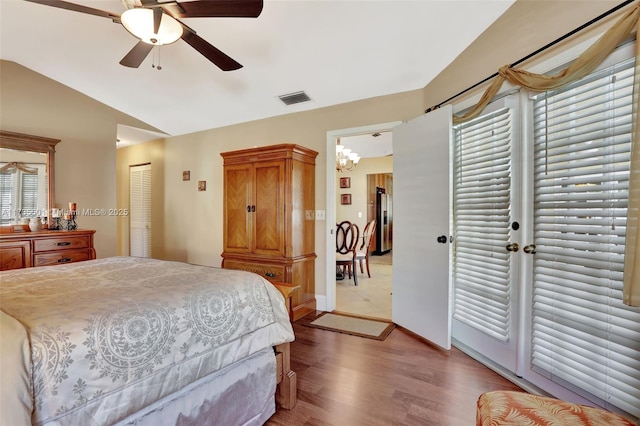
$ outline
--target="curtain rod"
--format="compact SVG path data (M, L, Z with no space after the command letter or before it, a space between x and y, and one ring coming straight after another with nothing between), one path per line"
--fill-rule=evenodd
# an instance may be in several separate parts
M525 61L551 47L579 32L620 9L635 1L636 0L627 0L607 11L595 18L542 47L524 57L509 65L509 69ZM500 73L496 72L488 77L465 89L451 97L445 100L433 107L428 108L423 112L427 113L438 108L448 102L469 91L499 75Z

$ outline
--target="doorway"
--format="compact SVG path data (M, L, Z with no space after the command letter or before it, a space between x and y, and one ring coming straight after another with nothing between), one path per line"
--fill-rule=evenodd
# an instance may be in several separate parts
M348 313L379 318L391 319L392 258L394 253L390 250L377 256L369 255L370 279L365 266L362 274L357 263L358 286L354 285L353 279L336 280L335 255L335 223L344 220L349 220L357 223L362 232L371 215L375 215L367 189L370 176L392 174L393 162L392 157L386 155L382 157L371 157L361 161L354 170L338 172L332 157L328 157L326 173L327 179L326 194L327 270L326 311L335 310ZM388 132L400 122L392 122L375 125L338 130L327 133L327 153L334 153L337 141L364 135ZM349 188L337 184L345 177L349 178ZM342 204L343 199L350 200L351 204Z

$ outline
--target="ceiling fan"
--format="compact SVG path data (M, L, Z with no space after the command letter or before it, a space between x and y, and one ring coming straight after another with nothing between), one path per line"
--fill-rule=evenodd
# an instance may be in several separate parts
M183 23L177 18L214 17L240 17L257 18L263 10L263 0L198 0L181 2L175 1L141 0L121 0L128 9L121 15L61 0L25 0L35 3L111 19L115 23L120 24L133 35L140 40L125 56L119 64L137 69L155 46L173 43L180 38L225 72L238 69L243 66L196 34L194 30Z

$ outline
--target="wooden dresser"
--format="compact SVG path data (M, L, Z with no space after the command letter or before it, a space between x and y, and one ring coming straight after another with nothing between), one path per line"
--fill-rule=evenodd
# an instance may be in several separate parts
M34 232L17 232L0 235L0 270L14 269L61 264L95 259L96 255L93 243L94 230L58 231L44 231Z
M224 205L223 268L245 270L257 273L274 283L290 283L300 288L291 295L292 319L296 320L316 309L315 288L315 167L316 152L295 144L283 144L223 153L224 162Z

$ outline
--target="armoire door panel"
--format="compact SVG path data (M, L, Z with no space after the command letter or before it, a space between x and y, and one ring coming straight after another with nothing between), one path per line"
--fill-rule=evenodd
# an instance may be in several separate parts
M273 256L284 256L284 219L283 215L284 201L284 164L281 160L276 162L261 162L256 164L254 172L256 189L254 221L255 225L255 253Z
M251 167L245 166L232 166L225 169L225 217L224 238L225 250L231 252L251 252L251 221L252 215L250 206L252 205L251 194Z

